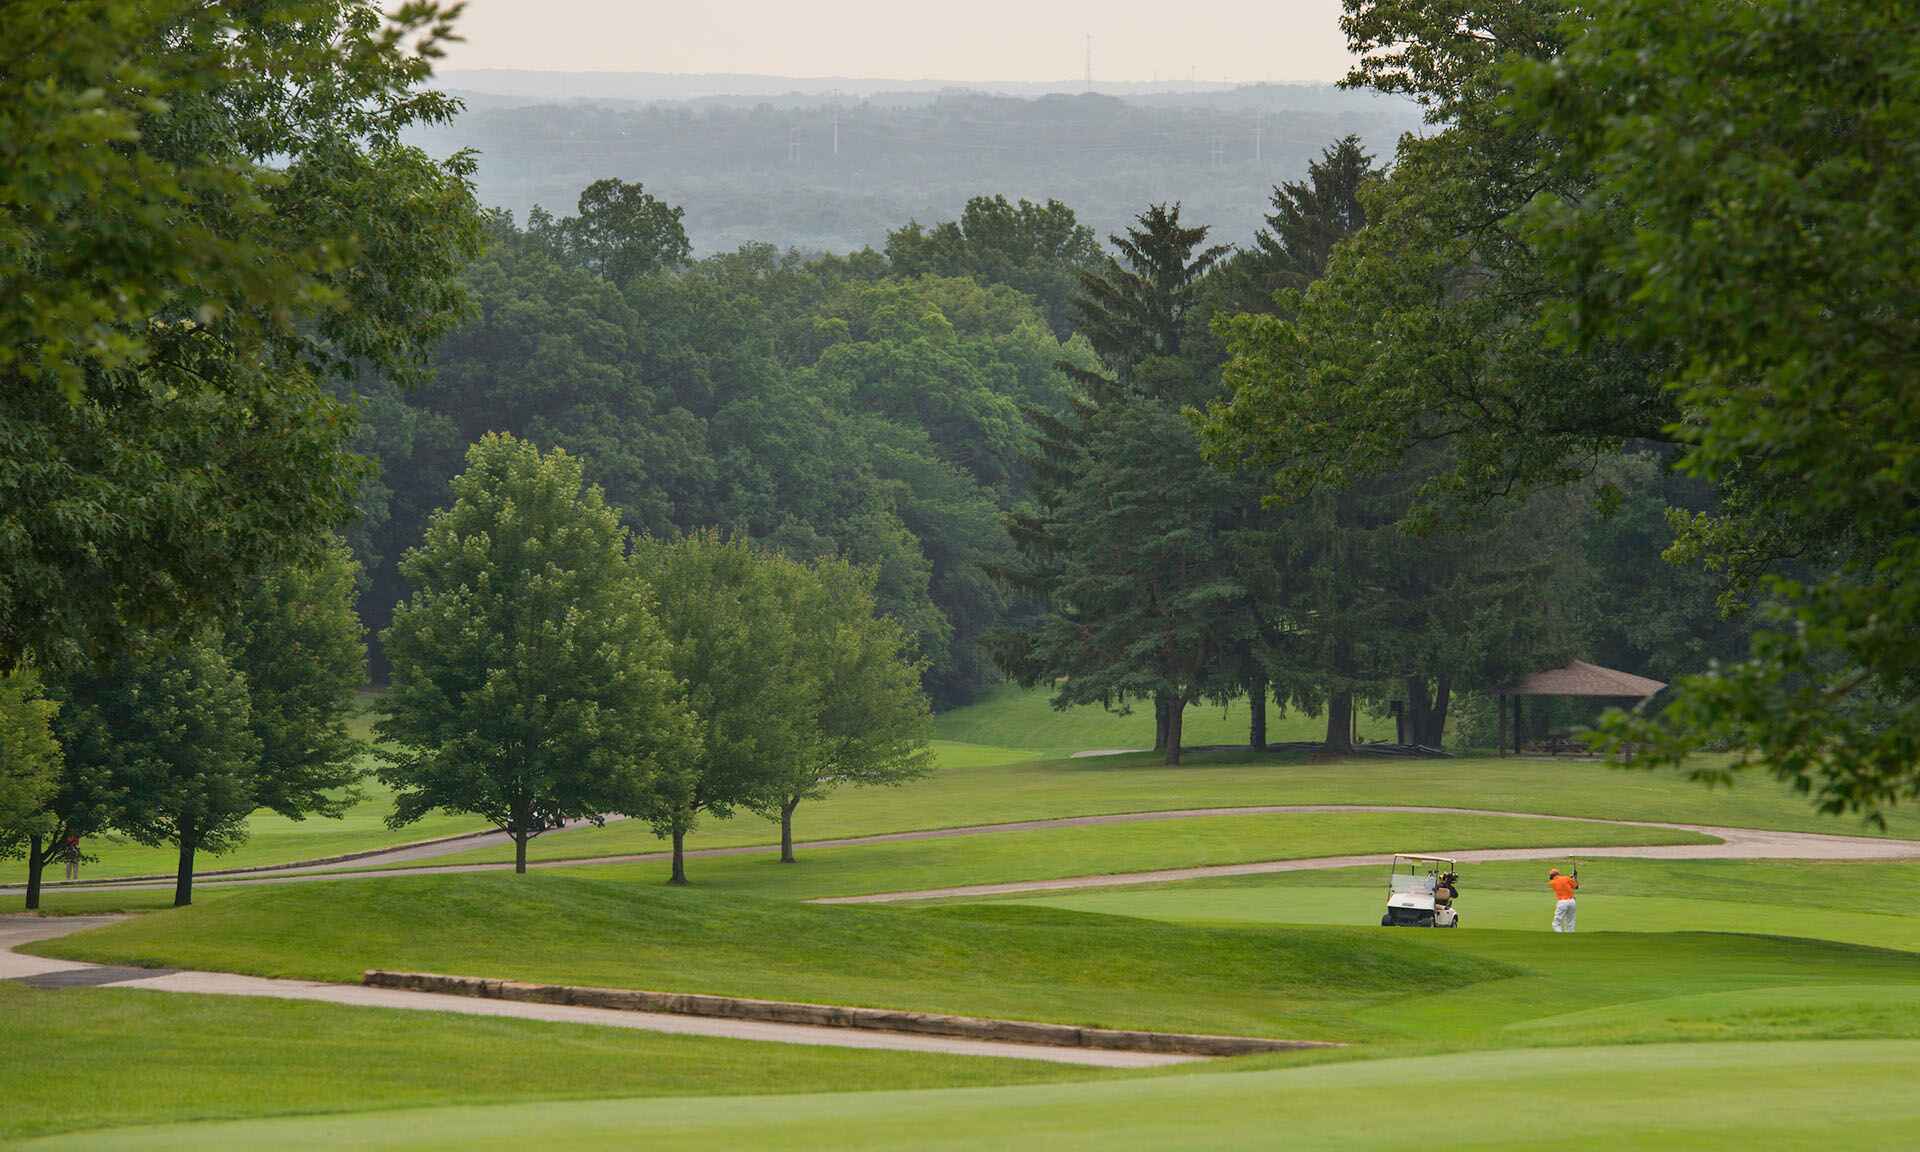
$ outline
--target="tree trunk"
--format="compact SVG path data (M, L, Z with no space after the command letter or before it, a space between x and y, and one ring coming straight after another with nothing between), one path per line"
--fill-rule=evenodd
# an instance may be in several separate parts
M1435 691L1428 715L1429 730L1425 742L1430 747L1439 748L1443 747L1444 737L1444 729L1450 702L1450 677L1444 673L1436 677Z
M1516 695L1512 698L1514 750L1515 755L1519 755L1523 752L1524 736L1524 716L1520 696Z
M792 830L792 815L800 801L798 797L791 797L784 801L781 812L781 850L780 863L796 863L793 849Z
M671 872L669 883L673 885L687 885L684 863L684 830L676 827L672 832L672 849Z
M197 833L192 818L181 819L178 829L178 841L179 847L175 894L173 907L183 907L191 905L195 853L197 846Z
M1403 742L1415 745L1425 744L1429 711L1429 702L1426 682L1424 676L1408 675L1404 680L1406 695L1406 736Z
M1185 700L1179 697L1169 697L1167 701L1167 731L1164 760L1164 765L1178 767L1181 762L1181 745Z
M1168 746L1168 740L1170 721L1166 694L1159 692L1155 692L1156 731L1154 751L1165 751Z
M526 828L522 826L511 831L514 840L516 853L515 866L515 874L524 874L527 870L527 850L530 837Z
M1497 744L1498 754L1503 758L1507 753L1507 735L1508 731L1507 698L1504 694L1497 694L1496 699L1497 725Z
M1353 701L1351 692L1336 692L1331 695L1328 705L1328 718L1325 745L1329 750L1350 751L1352 747Z
M28 876L25 900L26 910L36 910L40 908L41 885L46 859L43 847L44 841L42 836L36 834L29 837Z
M1267 743L1267 720L1266 713L1267 677L1263 671L1255 673L1248 686L1248 696L1251 709L1249 743L1250 749L1256 753L1265 752Z

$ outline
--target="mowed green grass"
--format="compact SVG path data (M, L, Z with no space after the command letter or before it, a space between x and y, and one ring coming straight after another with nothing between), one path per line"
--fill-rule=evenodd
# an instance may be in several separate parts
M1739 932L1780 934L1920 952L1920 861L1881 862L1597 859L1584 863L1579 904L1579 932ZM1354 868L1012 898L1029 905L1195 923L1354 925L1376 923L1385 899L1383 869ZM1549 932L1552 900L1543 883L1548 861L1471 864L1462 868L1462 929Z
M295 822L263 808L248 818L248 840L224 854L199 853L197 865L201 871L264 866L320 859L375 850L401 844L484 830L489 826L477 817L436 812L400 830L386 828L385 820L393 808L391 791L370 775L375 763L370 757L361 764L370 773L359 786L362 798L339 819L307 818ZM177 851L170 846L147 847L112 834L87 839L83 851L99 860L83 865L82 880L172 874L177 866ZM374 694L362 693L359 712L349 721L349 729L362 740L372 739ZM53 882L62 872L53 867L46 878ZM16 883L26 881L23 866Z
M0 1142L45 1133L148 1123L506 1101L805 1092L1031 1083L1096 1075L1087 1069L1038 1062L720 1040L619 1029L271 1000L104 989L41 990L0 982L0 1018L6 1021L6 1042L0 1046Z
M532 980L846 1003L1085 1024L1337 1039L1390 1052L1565 1043L1571 1034L1555 1029L1515 1032L1562 1015L1624 1009L1630 1022L1639 1005L1726 995L1786 996L1784 1021L1742 1004L1736 1014L1756 1035L1807 1038L1888 1034L1876 1013L1894 1010L1900 1035L1920 1034L1920 958L1907 952L1767 934L1594 932L1563 936L1533 931L1413 931L1363 927L1190 923L1010 904L926 907L822 906L559 871L542 875L470 874L271 887L28 947L35 953L108 963L198 968L346 982L375 967ZM1854 999L1811 1014L1793 997L1816 991ZM1636 1041L1676 1039L1651 1013ZM1755 932L1772 929L1764 910L1755 917Z
M1509 1052L997 1089L715 1099L608 1101L552 1106L526 1105L89 1133L42 1147L146 1150L223 1148L522 1149L529 1147L691 1149L766 1147L799 1150L1044 1148L1073 1150L1254 1148L1414 1152L1446 1148L1535 1152L1539 1149L1859 1152L1920 1145L1920 1094L1911 1091L1920 1042L1881 1042L1583 1048L1551 1052Z
M716 892L802 899L1238 863L1376 853L1570 845L1582 846L1711 843L1713 838L1690 832L1623 825L1506 817L1362 812L1205 816L984 833L797 852L798 864L781 864L774 852L690 860L685 864L691 881ZM670 867L664 861L578 867L582 874L662 882Z
M1854 819L1821 815L1800 795L1761 774L1747 775L1732 789L1710 789L1673 771L1624 770L1589 760L1497 758L1415 760L1367 758L1312 763L1295 754L1255 757L1237 750L1194 754L1179 768L1166 768L1151 754L1102 758L993 762L990 750L975 749L973 763L944 759L933 775L898 788L846 789L797 809L794 834L800 841L1072 816L1219 806L1307 804L1447 806L1608 819L1684 822L1845 835L1920 838L1920 808L1890 810L1885 833ZM532 841L529 858L554 860L661 851L663 844L642 822L622 821L600 828L551 833ZM729 820L704 822L687 841L696 848L778 843L778 826L747 813ZM435 859L441 864L510 861L510 847L471 849Z
M1155 735L1154 713L1150 702L1125 714L1092 704L1059 711L1051 706L1052 690L1042 687L1027 689L1004 684L973 704L944 712L935 718L935 732L941 739L983 745L1025 748L1052 755L1118 748L1151 749ZM1237 700L1226 706L1196 702L1185 709L1182 744L1186 746L1246 745L1249 735L1250 707L1246 700ZM1267 737L1270 742L1319 741L1325 737L1325 717L1308 717L1296 711L1283 716L1269 700ZM1393 721L1362 716L1360 728L1363 738L1376 741L1393 739L1395 732Z
M249 817L247 841L224 854L198 854L197 867L202 872L316 860L484 830L491 827L477 817L437 812L403 829L389 829L384 821L392 809L392 792L371 777L361 784L362 799L338 820L312 817L295 822L263 808ZM101 859L82 868L82 880L172 874L177 866L177 851L171 846L148 847L111 836L88 839L84 851ZM55 867L49 870L50 880L61 875ZM25 882L24 870L14 882Z
M1137 1026L1290 1035L1303 1029L1327 1037L1358 1001L1399 994L1412 981L1428 987L1457 987L1514 972L1497 961L1440 954L1416 938L1378 939L1339 930L1288 935L1238 928L1195 927L1022 908L913 911L890 908L818 906L697 889L673 889L649 880L539 873L425 876L258 888L187 909L145 915L102 929L27 946L29 952L110 963L208 969L355 983L371 967L906 1008L1106 1026Z

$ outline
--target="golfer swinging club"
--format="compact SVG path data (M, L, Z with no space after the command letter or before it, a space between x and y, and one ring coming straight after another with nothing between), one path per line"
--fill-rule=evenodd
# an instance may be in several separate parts
M1576 906L1575 893L1579 886L1576 867L1572 876L1561 873L1557 868L1549 870L1548 883L1556 898L1555 909L1552 924L1555 933L1571 933L1575 931L1576 921Z

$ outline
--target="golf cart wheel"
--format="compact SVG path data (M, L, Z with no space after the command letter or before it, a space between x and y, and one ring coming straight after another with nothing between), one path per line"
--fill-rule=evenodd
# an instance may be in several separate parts
M1390 927L1394 926L1394 920L1390 913L1383 916L1381 920L1381 926L1386 927Z

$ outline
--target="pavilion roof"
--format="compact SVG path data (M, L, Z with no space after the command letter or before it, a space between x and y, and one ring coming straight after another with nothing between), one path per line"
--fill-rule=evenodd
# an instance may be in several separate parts
M1604 697L1613 698L1647 698L1666 688L1665 683L1645 677L1596 665L1574 659L1562 667L1536 672L1504 690L1507 695Z

